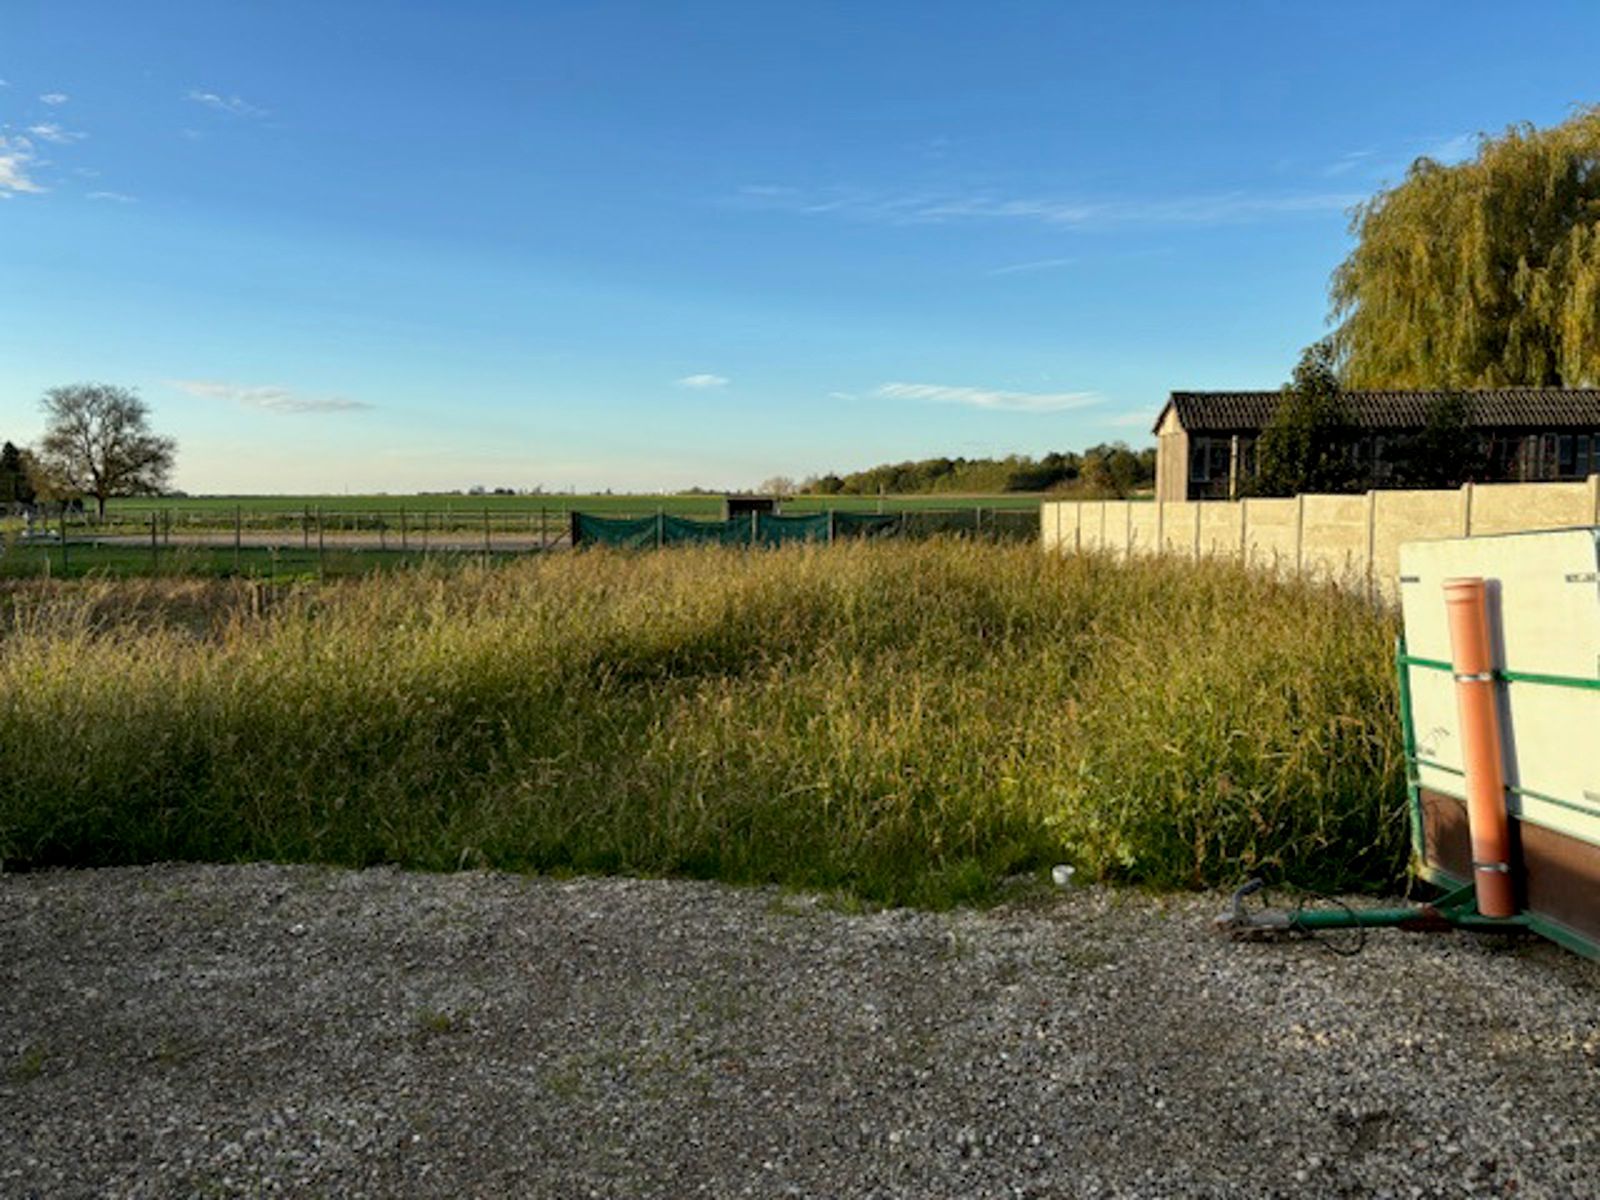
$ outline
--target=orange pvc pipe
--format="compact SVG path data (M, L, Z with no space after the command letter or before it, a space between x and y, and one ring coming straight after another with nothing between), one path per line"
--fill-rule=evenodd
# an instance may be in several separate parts
M1501 737L1484 579L1473 577L1444 581L1461 738L1475 891L1479 913L1489 917L1511 917L1517 913L1514 880L1511 873L1509 828Z

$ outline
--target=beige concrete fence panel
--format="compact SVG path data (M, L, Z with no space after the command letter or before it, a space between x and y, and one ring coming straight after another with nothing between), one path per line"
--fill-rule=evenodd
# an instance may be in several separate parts
M1365 494L1357 495L1307 495L1302 497L1300 570L1318 579L1331 580L1354 587L1364 587L1368 576L1369 532L1369 503Z
M1333 579L1393 599L1398 592L1399 546L1408 541L1600 524L1600 475L1582 482L1470 485L1451 490L1375 491L1356 496L1323 495L1205 502L1051 502L1041 506L1041 542L1047 550L1101 550L1118 555L1157 552L1189 558L1242 556L1249 565Z
M1043 548L1048 551L1067 553L1075 552L1078 548L1077 535L1081 504L1073 502L1050 502L1041 504L1041 536Z
M1473 486L1471 494L1471 536L1588 525L1594 521L1588 482L1530 484L1479 484Z
M1197 523L1203 502L1180 501L1164 503L1164 507L1161 547L1163 553L1192 557L1196 554Z
M1059 502L1042 502L1040 512L1040 548L1047 552L1057 552L1060 548L1059 528L1062 506Z
M1256 566L1292 572L1298 562L1298 505L1295 499L1261 498L1242 501L1246 562Z
M1080 503L1080 548L1086 552L1097 552L1105 549L1106 506L1104 502L1095 501Z
M1233 503L1201 504L1199 525L1200 553L1205 556L1228 558L1239 558L1241 546L1239 505Z
M1398 594L1399 546L1408 541L1463 536L1463 492L1455 490L1419 490L1415 491L1380 491L1373 494L1374 505L1373 558L1372 574L1376 589L1381 594L1394 599Z
M1154 553L1157 549L1160 513L1156 503L1129 502L1130 555L1136 555Z

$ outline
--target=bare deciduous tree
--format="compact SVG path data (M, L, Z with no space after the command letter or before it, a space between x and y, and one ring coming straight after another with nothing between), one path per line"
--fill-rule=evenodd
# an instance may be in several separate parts
M77 491L95 499L99 517L103 519L107 500L114 496L158 494L165 487L177 452L174 440L150 432L147 407L134 391L113 385L87 383L49 389L41 402L49 425L38 447L38 457L45 470Z
M785 476L775 476L766 480L761 484L759 489L761 493L781 498L787 498L795 494L796 486L792 478Z

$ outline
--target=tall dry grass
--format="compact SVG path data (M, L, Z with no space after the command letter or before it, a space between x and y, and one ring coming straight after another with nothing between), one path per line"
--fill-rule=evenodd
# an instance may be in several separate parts
M983 900L1002 877L1067 859L1092 876L1174 887L1223 883L1257 870L1318 887L1383 886L1403 870L1402 777L1391 662L1392 619L1335 590L1273 581L1226 565L1049 558L1034 548L935 542L803 548L767 553L702 549L633 556L587 553L491 569L417 572L264 597L245 585L82 585L11 593L0 661L0 857L8 868L179 859L254 859L676 874L843 889L874 900L934 905Z

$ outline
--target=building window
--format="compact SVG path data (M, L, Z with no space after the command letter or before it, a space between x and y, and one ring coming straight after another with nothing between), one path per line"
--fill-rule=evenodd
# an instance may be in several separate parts
M1557 436L1556 468L1557 476L1561 478L1575 478L1579 473L1576 452L1576 436L1569 434L1563 434Z
M1230 438L1195 438L1191 445L1190 481L1203 483L1215 481L1224 482L1229 478Z
M1392 478L1394 471L1393 453L1389 444L1391 440L1383 436L1374 436L1372 472L1373 478L1380 481L1386 481Z
M1538 435L1529 435L1520 439L1515 456L1514 478L1520 481L1532 481L1540 478L1539 467L1539 455L1541 439Z

